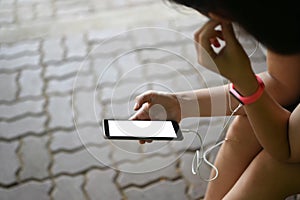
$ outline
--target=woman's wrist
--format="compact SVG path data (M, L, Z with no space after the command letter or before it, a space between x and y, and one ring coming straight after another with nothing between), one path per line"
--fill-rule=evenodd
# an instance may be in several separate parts
M250 74L252 75L242 76L238 79L232 81L233 84L236 90L243 96L249 96L256 92L259 86L259 84L256 77L254 73Z

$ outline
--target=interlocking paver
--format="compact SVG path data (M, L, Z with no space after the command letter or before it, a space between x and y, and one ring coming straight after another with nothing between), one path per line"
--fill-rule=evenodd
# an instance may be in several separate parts
M16 181L16 173L20 165L18 157L16 151L19 144L18 142L7 143L5 142L0 142L0 164L1 162L0 169L0 184L8 184L12 183ZM1 198L1 192L0 194L0 200Z
M100 147L102 148L92 146L87 149L83 149L72 153L58 153L54 155L54 163L52 167L52 170L53 174L68 173L72 174L77 173L79 173L93 167L98 167L102 168L105 167L105 164L111 164L111 162L108 156L109 156L110 150L111 152L110 146Z
M10 139L23 136L29 133L40 134L44 133L44 125L47 119L47 117L43 115L38 117L33 117L29 116L12 122L0 122L0 136L1 138Z
M26 137L23 141L22 145L19 151L21 156L22 164L22 168L19 175L20 175L21 180L26 179L34 178L39 179L45 178L49 176L48 166L49 166L51 158L47 148L48 137L47 136L43 137L35 137L31 136L33 137Z
M9 101L14 100L16 97L17 91L18 89L16 80L17 74L0 74L0 89L1 93L0 96L0 100L4 100Z
M73 110L71 106L71 100L70 96L57 96L55 97L51 97L49 100L48 111L50 115L51 118L49 123L49 127L51 128L60 127L64 127L66 128L71 127L74 125L73 118Z
M73 106L75 107L74 112L76 116L76 123L78 124L82 124L86 123L98 125L100 120L100 116L102 116L102 107L100 107L96 97L94 89L90 91L84 91L76 92L73 97Z
M14 56L22 54L20 53L25 53L38 54L39 52L38 53L40 42L37 40L29 40L27 41L23 41L11 44L2 44L0 47L0 56Z
M179 173L176 166L176 164L178 163L174 162L169 165L161 169L157 169L151 172L141 173L134 173L134 171L128 172L124 171L124 172L121 171L118 177L117 181L121 187L125 187L130 185L141 186L147 185L147 183L162 179L174 179L179 176ZM144 158L150 161L146 163L151 163L151 161L159 162L160 161L152 158ZM140 168L142 166L138 164L137 164ZM161 158L164 159L169 159L168 157L166 158Z
M44 40L42 48L43 54L43 62L56 61L61 61L63 58L64 54L64 50L62 42L62 38L60 37L56 37L58 38L48 38Z
M40 100L36 100L32 101L28 100L29 101L18 102L14 104L10 105L0 105L0 118L8 119L21 115L27 114L29 113L34 114L38 114L43 112L43 108L45 101L46 100L42 99Z
M84 40L84 35L82 34L80 35L74 35L65 37L65 43L67 51L67 55L66 56L67 58L78 57L85 57L87 54L87 46Z
M34 18L34 6L32 5L28 5L26 6L21 6L17 8L18 20L19 21L23 22L26 21L32 21Z
M1 59L0 62L0 70L5 70L9 71L22 69L27 68L35 68L35 69L40 67L39 65L40 55L33 55L29 56L24 56L16 58L5 59Z
M52 193L52 196L54 200L67 200L65 199L72 200L84 200L85 198L82 190L81 189L83 182L84 181L83 176L68 177L69 176L60 176L62 177L58 177L55 181L55 187Z
M110 170L92 170L87 173L87 180L88 180L85 186L85 191L86 189L87 193L91 200L106 199L112 199L116 200L118 199L122 199L122 197L115 184L113 183L116 173L114 170L108 169Z
M44 3L40 3L36 4L35 10L36 12L36 18L39 19L48 19L53 16L53 7L51 3L52 2L48 2Z
M62 80L58 79L55 79L49 80L47 85L46 92L47 94L56 93L65 94L78 91L80 89L93 89L95 88L95 84L93 78L94 78L93 75L80 76L79 74L79 76L67 78Z
M80 127L73 131L69 132L62 131L58 131L53 133L52 139L50 147L52 151L63 150L73 150L77 148L82 147L86 145L103 145L107 143L107 141L103 139L102 130L98 127L89 126L87 127Z
M18 185L9 189L6 189L0 188L0 199L7 200L15 199L30 200L36 199L43 200L48 200L51 198L47 195L51 187L51 185L50 181L40 182L32 181L30 182Z
M190 199L185 194L185 190L186 186L185 182L182 180L174 181L167 181L163 180L144 188L136 188L134 187L126 189L124 192L127 197L128 200L142 199L147 200L151 200L155 199L166 200L172 199L173 200L185 200Z
M22 71L19 79L20 89L20 97L31 96L42 96L43 89L44 85L44 82L41 76L42 76L42 68L38 68L40 69L32 70L24 70Z
M84 62L84 60L80 61L71 61L61 64L48 65L46 68L45 78L54 77L60 77L74 75L77 73L87 72L89 69L88 67L89 63Z
M1 9L0 12L0 24L9 24L14 22L15 18L13 14L13 9Z

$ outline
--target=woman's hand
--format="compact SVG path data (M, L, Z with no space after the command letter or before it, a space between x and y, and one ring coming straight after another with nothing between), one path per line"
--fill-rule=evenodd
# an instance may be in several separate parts
M175 94L168 93L164 92L152 91L148 91L136 97L136 103L133 110L138 111L129 119L134 120L173 120L178 122L178 124L181 120L181 114L180 105L177 99ZM150 141L140 140L141 145L142 144L146 142L152 142Z
M249 59L246 53L241 45L235 37L233 29L232 24L228 23L221 23L217 21L210 20L199 30L195 34L195 41L199 44L196 44L196 48L198 55L198 62L205 67L215 72L220 74L234 83L238 83L241 81L245 81L245 78L249 77L253 78L254 74L251 68L251 64ZM220 44L218 40L221 40L225 42L225 46L218 52L215 52L212 46L219 48ZM221 30L216 30L216 27L221 25Z

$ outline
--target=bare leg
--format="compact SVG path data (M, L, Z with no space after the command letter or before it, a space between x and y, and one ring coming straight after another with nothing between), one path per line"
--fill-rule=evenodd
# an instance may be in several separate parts
M261 147L256 138L253 132L248 120L246 116L237 116L231 124L227 134L228 141L225 142L220 149L216 158L215 165L219 171L219 175L217 179L209 183L207 191L205 195L205 200L218 200L223 198L231 189L255 157L261 150Z
M263 150L258 154L228 194L223 198L226 200L261 200L270 199L274 200L278 199L282 200L288 196L292 194L300 193L300 164L291 164L277 161L270 156L267 152Z

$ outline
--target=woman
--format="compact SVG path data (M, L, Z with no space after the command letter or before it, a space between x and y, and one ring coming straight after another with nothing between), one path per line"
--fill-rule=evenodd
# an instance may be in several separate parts
M232 83L230 94L227 86L184 92L173 94L149 91L136 97L136 104L134 108L137 112L131 119L149 119L149 109L156 104L160 104L166 109L168 119L179 121L186 117L223 115L221 111L211 111L212 104L227 94L231 99L231 105L226 105L227 114L230 114L230 107L236 107L241 100L244 104L238 112L236 117L229 128L226 136L227 140L220 149L215 161L215 166L219 169L220 173L217 179L209 183L204 199L210 200L227 199L232 200L239 199L283 199L290 195L300 193L300 58L300 27L298 21L300 13L298 7L292 2L273 1L263 0L250 2L231 0L188 0L176 0L175 2L195 9L211 19L195 33L195 40L200 44L197 48L199 64L213 70L212 62L207 59L207 53L217 66L218 72ZM231 22L237 23L252 35L267 48L267 71L256 76L252 69L250 61L242 47L235 37ZM196 95L200 113L193 113L192 109L188 109L188 104L193 104ZM211 46L220 47L218 39L224 40L226 46L217 54ZM222 30L215 30L220 25Z

